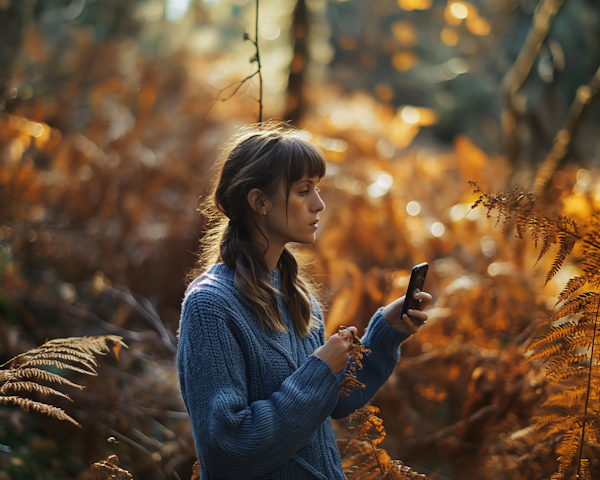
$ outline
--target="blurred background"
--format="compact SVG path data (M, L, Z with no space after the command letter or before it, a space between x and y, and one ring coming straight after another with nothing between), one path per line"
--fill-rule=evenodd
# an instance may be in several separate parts
M365 327L376 308L405 293L411 266L426 260L431 266L426 288L435 296L427 327L404 344L398 369L376 397L388 436L382 446L394 457L433 479L542 479L557 471L554 444L527 431L551 390L537 365L523 365L523 346L553 307L565 281L579 270L577 253L553 280L543 285L552 258L536 261L540 249L471 206L477 198L467 180L475 180L483 191L510 191L516 184L528 191L540 184L554 211L584 223L599 209L600 109L594 106L600 83L600 2L587 0L260 0L257 25L256 2L248 0L0 0L0 363L53 337L115 334L123 337L130 349L101 358L98 378L69 377L87 388L69 393L74 402L38 397L64 408L83 428L0 405L0 479L92 479L89 465L115 452L135 479L190 479L195 455L190 426L181 400L174 361L180 304L204 224L196 209L212 178L211 167L222 145L236 128L259 119L277 118L289 120L323 151L329 164L322 191L327 206L316 243L301 250L322 287L329 334L341 324ZM342 439L346 423L338 422L335 429ZM259 45L261 87L254 40Z

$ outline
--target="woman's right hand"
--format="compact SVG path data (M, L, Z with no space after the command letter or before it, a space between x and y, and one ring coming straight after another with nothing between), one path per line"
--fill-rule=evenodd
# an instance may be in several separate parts
M352 343L352 338L357 335L357 331L356 327L352 326L341 331L342 335L336 333L331 336L325 344L315 350L313 353L328 363L333 371L336 375L342 372L346 366L349 356Z

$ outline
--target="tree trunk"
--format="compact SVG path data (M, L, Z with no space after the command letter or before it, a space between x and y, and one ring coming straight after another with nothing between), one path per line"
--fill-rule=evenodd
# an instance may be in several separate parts
M19 54L24 37L26 27L32 18L35 0L5 0L0 2L0 97L6 96L13 64Z
M290 68L288 83L288 94L285 118L291 120L293 124L297 124L305 112L306 108L306 103L304 95L305 73L305 69L308 59L308 37L309 25L308 12L306 4L306 0L298 0L293 15L292 33L294 44L294 53Z

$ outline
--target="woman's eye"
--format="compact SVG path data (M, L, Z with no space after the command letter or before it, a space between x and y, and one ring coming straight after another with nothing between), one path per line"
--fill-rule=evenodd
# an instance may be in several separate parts
M304 196L308 194L309 192L309 190L304 190L299 193Z

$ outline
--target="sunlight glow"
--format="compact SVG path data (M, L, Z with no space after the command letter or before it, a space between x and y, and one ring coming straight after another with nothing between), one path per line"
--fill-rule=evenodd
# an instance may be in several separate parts
M455 46L458 42L460 38L458 33L453 29L449 27L442 28L440 35L441 41L446 45L451 46Z
M390 189L393 183L393 179L392 176L387 173L383 172L378 174L376 182L377 183L383 188Z
M394 154L396 149L392 143L388 139L382 138L377 141L376 148L377 153L386 158L391 158Z
M191 0L167 0L165 11L165 17L170 21L174 22L179 20L183 18L187 12L189 8Z
M468 64L465 60L459 57L450 58L446 63L450 71L457 76L468 72L469 69Z
M497 276L501 271L501 266L497 263L491 263L488 267L487 271L490 276Z
M418 123L421 117L420 113L417 109L413 107L408 106L403 108L401 113L401 117L405 122L410 124L414 124Z
M412 216L416 216L421 212L421 208L420 204L416 201L411 201L407 204L406 209L407 213Z
M592 183L592 178L591 174L588 170L584 169L579 169L576 175L577 183L581 184L583 186L588 186Z
M398 0L398 4L400 8L406 11L419 10L426 10L432 7L432 0Z
M403 46L408 47L412 47L416 45L417 41L417 34L416 30L414 26L408 22L402 21L395 21L391 27L392 33L398 42Z
M466 6L462 3L460 2L454 2L450 7L450 11L455 18L460 19L465 19L468 15L468 10Z
M377 198L386 194L393 184L393 177L385 172L378 172L376 175L376 179L367 189L368 194L373 198Z
M405 51L396 53L392 56L392 63L393 67L399 71L403 72L408 70L414 67L418 62L418 58L414 52L408 51Z
M271 23L262 27L260 31L263 38L267 40L273 40L277 39L280 35L281 31L280 27L277 24Z
M488 35L491 31L491 26L488 21L481 17L471 17L471 15L467 21L467 26L469 31L475 35L484 36Z
M445 226L440 222L436 222L431 226L430 230L432 235L436 237L441 237L445 232Z
M485 235L480 241L480 244L482 252L487 258L492 258L497 252L497 246L495 240L490 236Z
M452 220L452 221L456 222L461 220L464 219L469 210L469 205L460 203L453 206L450 210L450 216Z

